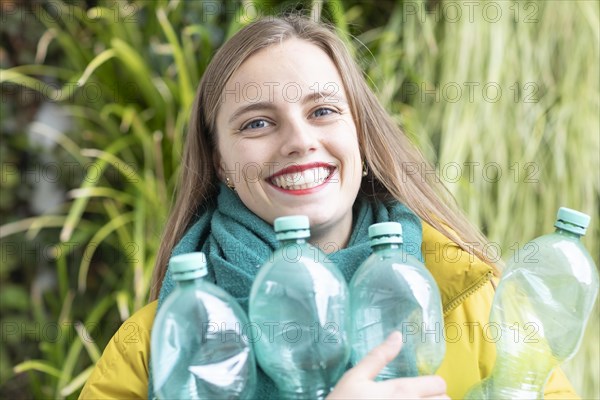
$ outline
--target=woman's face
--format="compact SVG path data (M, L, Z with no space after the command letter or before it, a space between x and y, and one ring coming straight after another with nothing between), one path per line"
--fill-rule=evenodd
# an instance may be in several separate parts
M319 246L331 250L346 245L352 227L352 207L360 187L362 167L356 129L339 72L328 56L318 47L306 41L293 38L261 50L247 59L227 83L217 118L217 125L219 173L221 179L229 178L240 198L251 211L269 223L279 216L303 214L310 218L312 242L318 242Z

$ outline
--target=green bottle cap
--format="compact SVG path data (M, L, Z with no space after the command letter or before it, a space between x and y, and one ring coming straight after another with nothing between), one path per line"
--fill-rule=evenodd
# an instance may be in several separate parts
M400 223L396 222L385 222L383 223L372 224L369 228L368 232L369 234L371 247L382 244L399 244L403 243L402 234L402 227Z
M554 226L558 228L562 229L581 235L585 234L590 221L590 216L584 213L571 209L564 207L560 207L557 213L556 221Z
M177 281L188 280L204 277L208 273L205 254L201 252L193 252L191 253L187 253L171 257L169 261L169 269L173 275L173 279Z
M276 237L278 240L306 238L310 237L310 226L308 217L304 215L297 215L295 216L287 216L276 218L274 222L274 229L276 233Z

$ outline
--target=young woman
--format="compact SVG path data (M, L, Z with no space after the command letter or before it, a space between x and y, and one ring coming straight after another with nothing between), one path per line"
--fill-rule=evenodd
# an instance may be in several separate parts
M81 394L82 398L127 398L148 396L149 334L158 303L174 288L167 266L170 255L202 250L207 255L211 279L234 296L245 307L257 268L277 245L271 226L277 216L307 214L311 224L311 241L335 260L348 280L369 253L367 229L372 222L398 221L403 224L407 249L425 260L441 291L445 322L446 357L437 375L375 382L373 378L400 350L401 340L394 334L355 367L347 371L330 394L330 398L448 398L461 398L469 387L489 374L495 359L495 345L485 330L494 293L495 265L484 254L485 239L446 199L445 189L424 173L431 168L378 102L340 38L327 27L301 17L267 18L245 27L221 47L207 69L198 89L184 150L179 187L157 259L151 295L152 302L129 319L110 342ZM547 383L545 397L567 398L577 396L560 370L556 371ZM277 393L271 380L261 371L257 398L276 398Z

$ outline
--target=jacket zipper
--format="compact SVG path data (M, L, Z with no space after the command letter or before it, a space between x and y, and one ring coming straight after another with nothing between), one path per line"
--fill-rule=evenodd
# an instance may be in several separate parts
M478 280L471 285L471 286L461 293L451 301L447 305L443 307L443 311L444 317L461 304L464 300L483 286L489 281L491 280L493 274L491 270Z

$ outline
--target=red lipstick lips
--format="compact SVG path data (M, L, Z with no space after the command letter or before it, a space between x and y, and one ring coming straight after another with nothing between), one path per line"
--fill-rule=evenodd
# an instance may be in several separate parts
M295 195L302 195L311 194L319 191L325 187L330 181L336 168L334 164L321 162L315 162L298 165L291 165L275 173L266 179L274 188L283 193ZM284 175L298 174L298 179L300 178L303 171L318 168L325 169L329 171L325 180L316 186L310 188L298 189L288 189L281 187L275 183L277 178Z

